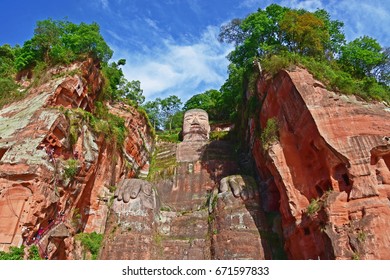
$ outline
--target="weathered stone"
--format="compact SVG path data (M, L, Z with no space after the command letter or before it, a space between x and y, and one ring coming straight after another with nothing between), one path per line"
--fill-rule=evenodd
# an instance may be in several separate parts
M210 126L207 112L201 109L192 109L185 112L183 120L183 129L182 133L184 142L205 141L209 139Z
M322 258L351 259L355 254L364 259L388 259L389 236L386 229L390 221L387 185L389 169L389 158L390 150L385 138L390 132L390 112L383 104L362 102L353 96L341 96L325 89L305 70L297 68L293 72L281 71L273 80L261 76L257 84L257 92L261 93L263 104L259 115L254 116L248 128L251 147L258 169L264 181L273 181L278 189L279 197L269 194L262 197L279 199L279 209L281 214L286 249L290 259L313 259ZM274 118L278 124L278 142L271 145L265 154L261 141L256 136L256 124L257 120L264 129L269 118ZM359 248L350 244L355 219L364 221L359 224L368 238ZM313 214L308 214L311 210L313 199L317 199L321 210ZM338 200L329 200L333 193L337 194Z
M71 118L73 114L67 111L65 115L63 107L70 109L80 108L90 112L94 110L94 102L101 90L103 79L98 65L89 59L83 62L78 62L66 67L55 67L47 72L42 84L28 90L25 99L0 109L0 250L7 250L10 246L31 245L40 233L40 250L47 253L49 258L71 259L77 257L74 253L74 233L78 231L104 233L109 206L109 187L116 185L120 178L131 177L140 172L147 174L153 139L145 117L135 109L125 105L112 104L112 113L119 115L125 119L125 124L129 131L124 152L118 150L113 143L104 140L104 136L93 133L86 121L80 120L79 127L71 133L76 133L76 142L72 147L70 143ZM128 162L128 147L137 146L136 152ZM56 232L52 232L53 221L61 225L55 227ZM70 159L76 163L71 165Z
M258 188L254 178L248 176L232 175L222 179L219 187L220 191L210 202L216 204L213 208L213 215L214 219L212 224L213 232L212 246L213 256L216 259L271 259L270 250L266 244L267 239L260 235L268 230L264 214L260 205ZM248 195L244 197L241 195L244 190Z

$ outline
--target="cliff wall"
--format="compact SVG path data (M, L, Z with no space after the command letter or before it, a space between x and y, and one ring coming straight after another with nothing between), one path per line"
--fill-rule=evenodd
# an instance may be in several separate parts
M102 90L103 82L99 67L91 59L65 67L56 67L44 72L39 81L31 82L25 77L21 77L27 87L26 99L6 106L0 112L0 250L6 250L11 246L38 244L41 255L51 259L67 259L78 258L74 249L74 235L78 232L92 232L103 233L109 209L109 198L113 195L112 188L122 178L133 177L137 174L147 174L149 166L149 156L152 150L153 141L146 118L134 108L124 104L106 104L110 112L123 118L127 132L124 147L118 147L110 136L95 132L88 118L87 112L94 112L95 108L94 104Z
M297 68L292 71L282 71L273 78L261 76L257 81L254 97L260 105L256 111L249 116L247 124L247 141L256 164L256 168L261 178L263 204L268 212L279 211L282 219L282 234L285 241L285 249L290 259L389 259L390 236L387 230L390 224L389 182L390 154L390 109L382 103L368 103L351 96L341 95L327 90L324 85L317 81L304 69ZM262 141L268 122L271 118L277 125L277 141L266 143Z

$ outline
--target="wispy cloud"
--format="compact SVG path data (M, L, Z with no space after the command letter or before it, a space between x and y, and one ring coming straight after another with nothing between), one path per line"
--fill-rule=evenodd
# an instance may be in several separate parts
M127 79L132 80L140 80L142 88L147 99L153 99L157 97L165 97L172 94L178 95L184 101L194 94L213 88L218 89L222 85L226 78L226 71L228 63L226 56L230 52L230 47L219 43L216 37L219 29L216 27L209 26L198 40L192 44L179 44L169 39L163 40L161 46L154 48L152 52L148 53L128 53L122 49L116 49L117 57L126 57L127 63L123 70Z
M345 30L348 40L352 40L357 37L368 35L377 39L383 46L390 46L390 29L387 27L390 26L390 2L386 1L382 2L381 0L364 1L354 0L342 0L340 1L332 1L324 7L327 10L335 17L345 23Z
M323 8L323 2L325 1L317 0L292 0L286 1L288 0L283 0L281 3L282 6L287 6L292 7L298 9L304 9L310 11L316 11L314 10L319 9Z
M104 9L108 10L109 8L109 0L99 0L100 3L103 8Z

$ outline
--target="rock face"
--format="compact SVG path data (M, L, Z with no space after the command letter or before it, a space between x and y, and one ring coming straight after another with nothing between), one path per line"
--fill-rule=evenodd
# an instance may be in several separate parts
M247 138L260 175L264 181L262 185L262 197L268 201L265 205L267 211L275 211L278 207L282 217L283 236L285 240L285 249L290 259L351 259L355 258L368 259L390 259L390 236L386 229L390 226L389 179L390 155L390 109L382 104L371 104L358 100L352 96L339 95L326 89L305 70L297 68L292 72L282 71L273 79L259 78L257 85L257 98L262 101L261 109L249 118ZM277 124L278 141L271 143L262 143L256 132L260 127L265 131L268 119L273 119Z
M39 86L30 86L24 100L11 104L0 111L0 250L6 250L11 246L38 244L42 256L52 259L71 259L76 257L73 253L73 237L76 232L104 232L108 209L108 198L110 194L110 186L116 185L120 178L132 177L136 174L148 173L148 156L151 152L153 140L145 117L133 108L125 105L115 104L110 106L111 112L122 117L129 132L123 150L119 150L107 136L94 132L83 114L95 111L94 102L102 89L103 81L99 68L91 59L68 66L51 69L38 82Z

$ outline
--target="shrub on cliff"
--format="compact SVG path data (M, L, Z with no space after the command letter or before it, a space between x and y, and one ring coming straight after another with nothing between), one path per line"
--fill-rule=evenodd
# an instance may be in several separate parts
M262 130L260 138L261 138L262 145L264 150L267 150L271 145L277 141L278 141L278 124L276 118L272 118L267 120L266 127Z
M66 179L71 179L71 180L76 176L78 169L78 161L74 159L70 159L66 161L66 164L64 168L64 175Z
M91 254L91 259L96 260L98 256L101 246L103 239L103 235L95 232L91 232L93 233L80 233L75 236L76 240L79 240L84 248L84 254L88 252ZM86 258L86 255L83 257Z
M0 251L0 260L23 260L24 256L24 246L20 246L22 247L10 247L9 252Z

